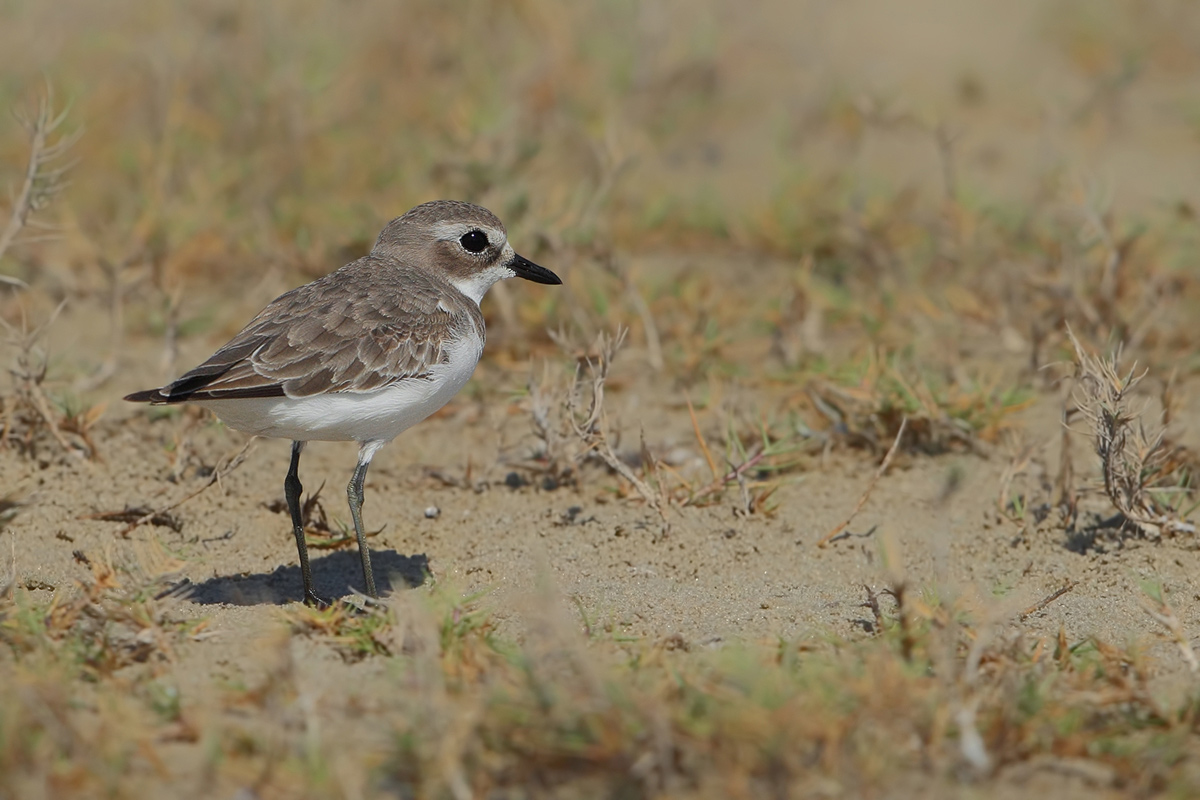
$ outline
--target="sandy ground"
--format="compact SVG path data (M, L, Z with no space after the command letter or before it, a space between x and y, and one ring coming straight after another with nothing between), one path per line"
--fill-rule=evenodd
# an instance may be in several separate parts
M381 591L409 592L427 572L465 594L491 590L490 607L519 636L520 610L544 574L590 621L616 633L652 641L677 636L693 646L727 642L861 636L873 631L865 587L882 588L888 577L882 558L897 553L911 585L945 587L986 618L1005 625L1059 587L1072 582L1074 589L1018 624L1030 632L1126 641L1150 635L1148 620L1137 602L1139 578L1162 580L1186 627L1200 623L1195 583L1200 557L1191 542L1116 539L1081 548L1051 523L1026 535L995 512L1002 475L1010 460L1004 451L900 457L845 534L825 549L815 543L849 514L876 468L862 453L837 451L784 479L773 515L739 515L736 491L714 506L669 511L667 533L657 515L635 500L615 500L616 477L593 471L578 486L545 490L530 473L511 467L534 448L526 402L514 399L529 378L528 367L502 368L485 359L471 386L439 414L406 433L376 457L368 477L364 514ZM290 447L285 441L257 440L242 465L213 487L171 512L180 530L147 524L121 538L125 524L88 518L95 513L166 506L203 486L210 467L236 453L247 440L200 414L151 418L144 409L115 401L92 434L102 458L89 462L69 457L47 443L34 463L10 455L0 460L0 480L28 502L6 532L18 583L47 598L90 574L75 552L138 564L150 574L170 569L194 585L181 613L210 619L215 638L185 648L178 677L203 688L217 674L227 680L245 680L263 665L251 658L260 637L276 636L283 625L276 609L300 599L300 575L281 490ZM702 463L686 410L644 370L637 347L618 355L608 402L617 428L631 442L644 427L651 451L669 454L685 471ZM328 515L346 521L344 486L355 462L354 444L316 443L305 451L300 476L310 492L325 483L321 496ZM1057 465L1062 395L1049 391L1019 416L1025 441L1047 443L1036 450L1034 476ZM337 597L362 588L358 556L353 546L312 555L318 594ZM159 344L147 340L130 349L119 392L152 382ZM57 346L87 361L87 312L66 312ZM1081 485L1096 478L1086 435L1071 437ZM751 407L770 402L772 390L743 389L727 402ZM211 345L200 337L186 344L182 360L199 360ZM702 429L719 438L720 410L700 413ZM172 451L184 447L186 465L177 479ZM453 487L430 473L468 480L473 488ZM504 480L514 471L526 478L514 489ZM1097 513L1107 513L1099 497L1084 502Z
M469 593L491 588L501 610L531 586L540 569L548 569L563 593L579 599L591 619L610 620L622 633L653 639L677 634L697 643L860 633L869 618L863 586L881 583L881 539L897 544L911 582L955 586L1013 615L1072 579L1078 587L1027 623L1037 632L1055 632L1061 623L1076 638L1091 633L1117 641L1147 629L1144 615L1134 602L1138 577L1157 577L1182 591L1199 563L1191 546L1129 542L1074 553L1060 531L1021 540L1017 526L996 520L995 502L1006 459L963 455L913 459L882 480L844 538L824 549L815 543L852 510L874 467L860 457L835 455L778 490L779 512L766 518L739 516L734 502L671 513L666 536L657 515L638 504L608 499L615 477L583 489L506 486L504 465L475 471L479 491L448 486L426 474L432 470L465 475L467 455L477 464L495 451L496 429L481 408L457 401L449 410L409 432L378 456L367 481L366 526L381 531L370 540L382 591L406 591L427 571ZM164 444L178 436L179 422L116 409L95 437L104 462L80 462L59 457L30 477L24 463L5 460L3 480L27 494L29 504L10 528L19 582L48 593L90 573L71 553L144 553L160 547L182 562L181 576L194 583L193 613L212 616L217 630L237 631L251 613L267 621L271 607L300 600L299 570L281 490L289 449L285 442L257 441L242 467L172 513L182 530L147 524L121 539L124 523L89 520L88 514L164 505L201 487L205 478L192 476L175 485ZM321 495L328 513L345 521L344 481L354 465L354 445L318 444L306 450L300 474L307 488L327 484ZM319 595L342 596L361 588L360 565L353 545L327 554L314 553L313 569ZM198 456L209 465L239 450L242 435L209 426L192 439ZM1053 433L1058 412L1049 401L1029 412L1031 422ZM527 428L527 418L506 414L500 430ZM233 636L210 647L240 647L245 641ZM1192 622L1190 592L1179 610Z
M367 483L366 525L381 532L371 539L377 581L388 596L415 591L425 572L464 595L484 590L504 636L522 636L524 612L539 598L547 575L571 625L607 635L714 649L741 641L857 639L876 632L866 595L900 573L910 584L956 595L989 632L1055 636L1144 643L1158 652L1158 689L1171 694L1187 686L1176 651L1157 642L1139 601L1139 578L1161 580L1188 631L1200 624L1200 600L1194 584L1200 557L1191 542L1106 541L1080 552L1052 525L1026 536L994 511L1006 459L1003 454L900 457L843 537L825 549L815 543L852 510L875 465L858 453L837 453L795 474L778 492L775 515L739 516L736 498L705 508L671 511L665 536L659 517L639 503L612 499L616 477L591 474L579 488L508 487L504 459L518 455L530 429L528 414L503 394L522 385L527 373L484 365L476 380L501 387L461 398L378 454ZM150 574L168 569L192 582L192 593L170 612L175 619L207 618L206 639L179 643L169 672L194 722L239 712L209 708L228 686L260 686L287 656L297 686L310 687L325 737L340 744L329 756L345 783L365 780L360 764L386 751L397 678L382 659L347 661L320 641L288 635L281 608L300 599L300 577L286 512L279 510L289 445L259 440L240 468L172 513L180 530L146 524L121 538L122 523L88 519L92 513L164 505L202 486L205 478L188 468L176 484L166 446L186 440L191 463L212 465L241 448L244 438L200 418L161 418L115 403L93 435L103 460L79 461L48 448L35 465L10 457L0 460L0 483L17 488L29 502L5 534L18 580L37 601L70 591L91 572L73 553L134 565ZM664 402L630 350L612 378L625 385L609 399L625 433L649 421L648 446L683 461L699 458L686 414ZM307 449L300 474L309 489L321 485L329 514L345 520L342 487L355 462L353 445L317 444ZM357 553L352 547L313 555L318 593L339 597L361 587ZM1036 786L1068 796L1095 796L1096 786L1078 778L1033 771L992 785L995 797ZM1028 440L1058 442L1059 399L1048 393L1022 415ZM203 773L203 747L180 741L162 744L158 754L182 780ZM1074 589L1024 619L1019 614L1067 583ZM474 490L429 477L430 469L465 478L469 462ZM1088 442L1076 437L1078 464L1087 464ZM265 717L249 716L237 724L271 728ZM881 561L889 555L903 563L889 571ZM1039 457L1056 464L1053 444ZM205 343L193 342L186 355L200 354ZM156 350L147 341L143 355L150 363Z

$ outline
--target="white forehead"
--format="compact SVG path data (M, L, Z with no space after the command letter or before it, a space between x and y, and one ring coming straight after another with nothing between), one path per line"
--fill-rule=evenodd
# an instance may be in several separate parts
M476 230L482 231L487 235L490 246L503 246L507 241L505 232L484 223L461 221L443 221L432 224L431 230L435 238L442 241L456 241L469 231Z

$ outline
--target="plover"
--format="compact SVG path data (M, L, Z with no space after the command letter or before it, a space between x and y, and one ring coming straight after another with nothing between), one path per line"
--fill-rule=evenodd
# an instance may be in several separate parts
M417 206L386 225L369 254L317 280L281 295L205 362L164 387L129 394L125 400L159 405L189 402L210 409L230 427L254 435L290 439L294 443L284 487L300 561L306 604L326 605L314 592L300 509L301 484L297 473L301 452L308 441L356 441L360 444L357 466L346 490L368 595L377 596L361 515L364 481L371 459L384 444L444 406L470 378L481 356L486 332L479 304L491 285L515 276L543 284L562 284L559 276L515 253L500 220L486 208L458 201L436 201Z

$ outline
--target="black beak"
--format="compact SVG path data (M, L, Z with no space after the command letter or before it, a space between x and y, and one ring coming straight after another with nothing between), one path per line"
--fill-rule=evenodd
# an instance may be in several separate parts
M536 283L552 285L561 285L562 281L555 273L530 261L519 255L514 254L514 257L507 265L517 276Z

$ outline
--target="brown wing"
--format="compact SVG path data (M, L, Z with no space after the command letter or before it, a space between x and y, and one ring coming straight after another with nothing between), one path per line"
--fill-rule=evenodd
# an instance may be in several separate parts
M473 325L482 336L482 317L473 303L434 281L423 272L399 266L373 263L369 257L277 298L228 343L202 364L164 388L130 395L127 400L161 403L258 397L304 397L327 392L367 392L402 380L427 378L431 366L446 359L445 343Z

